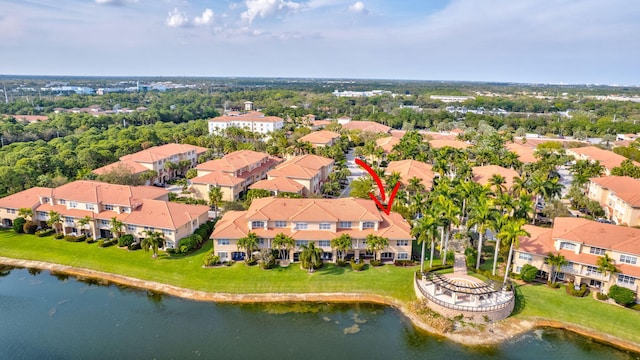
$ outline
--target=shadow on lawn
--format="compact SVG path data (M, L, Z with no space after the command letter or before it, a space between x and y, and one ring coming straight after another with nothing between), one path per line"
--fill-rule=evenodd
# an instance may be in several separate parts
M340 275L344 273L345 272L345 268L343 267L337 266L333 264L326 264L320 269L315 271L318 273L322 275Z
M165 252L166 253L159 253L157 260L177 260L181 259L188 258L210 252L211 248L212 248L211 244L206 243L208 244L203 244L201 248L186 254L175 254L171 255Z
M522 293L521 289L520 289L522 285L518 285L514 287L515 297L515 302L514 309L511 314L511 317L520 313L525 309L526 305L526 299ZM531 285L527 285L525 286L529 286Z

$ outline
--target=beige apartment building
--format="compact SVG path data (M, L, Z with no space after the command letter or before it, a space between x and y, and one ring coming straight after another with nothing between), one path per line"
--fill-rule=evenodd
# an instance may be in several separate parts
M278 164L282 162L282 160L264 153L248 150L240 150L228 154L219 159L208 161L197 166L197 177L191 179L191 190L195 198L200 199L208 200L208 194L210 189L214 187L220 187L223 193L222 201L234 201L238 199L241 193L247 190L251 184L253 184L266 177L268 171L272 169Z
M276 235L282 233L295 239L295 248L291 250L290 259L297 261L302 246L313 242L315 246L323 250L323 259L334 262L337 257L336 250L331 248L330 241L344 234L349 234L352 239L352 249L348 251L348 255L357 259L373 256L366 249L366 237L370 234L382 236L389 240L389 246L380 252L382 261L411 259L411 247L413 239L410 233L410 225L399 214L392 212L388 215L378 210L373 201L353 198L322 199L260 198L254 200L247 211L228 211L218 222L211 236L214 243L214 251L222 261L245 259L246 253L237 246L238 239L242 238L253 232L260 238L259 245L260 249L273 248L272 241Z
M548 253L564 255L569 264L558 269L558 281L574 281L575 285L585 284L606 293L611 285L616 285L628 288L637 293L640 279L640 229L631 228L597 222L581 218L556 218L552 228L544 228L525 224L525 228L532 236L520 238L519 246L514 253L514 271L518 274L526 263L540 269L545 277L551 271L550 265L545 263L545 259ZM612 258L617 269L614 273L603 273L598 270L597 261L606 254Z
M309 142L314 148L321 147L331 146L335 144L340 137L340 134L332 131L321 130L319 131L312 132L306 135L299 138L298 141L303 142Z
M626 158L624 156L617 154L612 151L604 150L594 146L585 146L587 147L574 148L570 148L566 150L567 155L571 155L575 157L576 160L589 160L593 162L598 161L605 169L605 175L611 175L611 170L616 167L619 167ZM640 163L633 161L634 165L640 166Z
M604 209L606 216L617 224L629 226L640 226L640 180L624 176L608 176L604 177L591 178L589 183L588 194L589 199L599 202Z
M294 181L303 186L303 190L290 183L289 192L298 192L305 196L313 194L318 194L322 191L322 186L326 181L333 168L334 160L316 155L306 154L308 155L296 156L280 164L267 173L267 180L263 180L254 184L251 188L268 190L273 191L273 180L277 178L286 178Z
M72 182L56 188L33 188L0 199L0 220L3 226L10 226L17 216L20 208L30 208L33 212L33 220L44 226L49 218L49 212L54 211L60 214L62 219L61 228L63 234L85 234L95 239L112 237L111 219L115 217L124 224L122 233L132 235L139 240L145 237L144 230L163 232L168 249L177 246L178 240L193 233L200 225L208 220L208 206L180 204L168 201L168 192L160 188L148 186L131 186L110 184L96 181L80 181ZM88 225L81 225L80 220L86 217L89 221Z

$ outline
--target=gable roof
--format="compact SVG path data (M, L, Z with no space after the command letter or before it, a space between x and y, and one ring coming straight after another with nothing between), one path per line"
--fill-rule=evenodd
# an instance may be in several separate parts
M85 180L79 180L54 188L51 195L56 198L72 201L92 203L102 203L134 207L140 204L142 199L154 199L166 196L168 192L161 188L149 186L134 186L111 184L102 182Z
M310 179L317 175L324 167L331 165L335 160L315 155L307 154L308 155L297 156L280 164L267 173L269 177L284 177L304 179Z
M102 167L96 169L91 172L96 173L94 174L100 175L111 172L118 169L125 169L129 171L133 174L139 174L151 170L138 162L131 160L121 160L119 161L115 162Z
M626 202L633 207L640 207L640 179L636 179L626 176L608 176L606 177L601 177L591 178L590 181L599 185L603 188L610 190L613 193L619 198Z
M524 163L533 163L537 161L537 159L534 155L535 150L531 147L514 142L510 142L505 145L506 149L517 154L520 161Z
M229 172L235 172L246 167L257 163L263 161L268 158L268 160L281 161L280 159L272 157L266 153L249 150L238 150L228 154L219 159L211 160L203 163L196 166L196 170Z
M631 228L623 226L602 223L581 218L559 217L554 220L552 236L555 239L567 240L586 244L627 253L640 254L640 229Z
M291 219L305 209L304 215L305 221L319 221L328 220L325 214L331 214L331 219L338 219L341 221L381 221L380 212L376 207L375 203L369 200L349 198L331 199L294 199L266 197L268 198L254 199L246 215L248 221L259 220L280 220Z
M421 182L427 191L431 190L435 174L432 170L432 166L429 164L415 160L403 160L399 161L390 161L385 171L386 176L395 172L399 173L401 177L401 182L404 186L408 186L410 184L410 180L415 177L422 180Z
M338 138L340 138L340 134L330 131L323 130L319 131L313 132L299 138L299 141L304 141L309 142L313 144L327 144L333 141Z
M248 189L261 189L280 192L285 192L300 193L304 189L303 185L297 182L286 177L277 177L267 180L261 180L250 185Z
M224 172L214 171L205 175L196 177L191 179L192 184L210 184L215 186L234 187L235 185L242 184L245 180L244 178L236 177Z
M140 207L128 214L123 221L127 223L158 228L173 229L177 229L190 222L196 219L200 216L208 212L209 207L204 205L191 205L173 202L145 199Z
M392 151L393 147L399 143L400 143L400 139L396 137L392 136L388 136L390 137L387 137L376 139L376 145L382 148L385 153L389 153Z
M391 127L378 123L371 121L351 121L343 125L342 124L342 129L351 130L358 130L367 132L380 133L390 133Z
M197 155L204 153L209 149L187 144L179 144L171 143L163 145L151 147L133 154L126 155L121 157L120 160L126 161L126 160L138 162L155 162L166 159L195 150Z
M567 152L572 152L580 157L587 158L593 161L599 161L606 169L611 170L616 167L620 166L623 161L627 159L623 156L607 150L604 150L594 146L585 146L587 147L574 148L568 149ZM640 166L640 163L633 161L634 166Z
M40 197L51 197L53 189L44 187L34 187L5 197L0 199L0 208L13 209L28 208L32 208L36 205L40 203Z

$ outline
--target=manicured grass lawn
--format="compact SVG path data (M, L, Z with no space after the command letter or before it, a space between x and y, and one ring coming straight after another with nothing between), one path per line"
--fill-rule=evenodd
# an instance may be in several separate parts
M417 267L402 268L391 265L379 267L368 267L365 271L353 272L350 267L342 268L329 264L311 274L301 269L298 264L292 264L288 267L269 270L263 270L256 266L250 267L241 262L230 267L202 268L203 257L211 251L212 243L208 242L199 251L184 257L173 258L162 253L158 259L151 259L151 253L146 253L142 250L132 251L115 247L99 248L96 244L74 243L54 239L50 237L39 238L31 235L17 234L10 231L0 231L0 256L23 259L37 260L115 273L197 290L228 293L286 293L335 292L367 293L388 296L404 301L409 301L415 299L412 280Z
M516 304L516 309L514 313L516 317L540 317L583 326L618 337L640 343L640 312L615 306L597 301L590 295L583 298L579 298L567 295L563 286L558 289L552 289L545 285L524 285L518 287L519 297L520 302Z

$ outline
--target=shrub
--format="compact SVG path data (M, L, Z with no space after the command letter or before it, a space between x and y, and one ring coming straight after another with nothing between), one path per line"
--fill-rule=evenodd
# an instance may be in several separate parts
M465 249L465 253L467 266L474 267L477 262L477 250L473 248L469 247Z
M87 238L87 236L83 234L83 235L78 236L77 239L78 242L84 242Z
M118 238L118 245L119 247L128 246L134 242L135 240L133 235L129 234L124 234Z
M337 266L341 267L345 267L347 264L347 262L343 260L337 260L336 263Z
M567 284L566 289L567 294L577 297L583 297L587 295L588 294L588 290L586 286L586 284L581 284L579 290L576 290L573 282L569 282L571 283Z
M17 233L24 233L24 226L26 222L25 218L19 217L13 221L13 230Z
M547 282L547 285L551 288L558 289L560 287L560 283L555 283Z
M356 263L353 259L350 261L350 265L353 271L361 271L365 269L365 263L361 261L362 262Z
M55 230L53 229L41 229L43 230L36 231L35 234L38 237L44 237L49 236L55 233Z
M404 267L413 266L415 265L415 261L411 260L395 260L394 263L395 266Z
M95 240L91 237L86 237L86 242L87 244L91 244L97 241Z
M596 297L598 300L605 301L609 299L609 297L605 294L601 292L597 292L596 295Z
M375 267L382 266L383 264L381 260L370 260L370 264Z
M621 305L627 306L634 303L636 297L635 293L631 290L626 288L615 285L610 287L608 295L611 298L617 303Z
M177 250L174 248L167 248L166 251L167 254L172 255L173 255L177 254Z
M110 239L106 240L102 240L98 241L98 246L102 247L106 247L104 248L117 244L118 240L116 239Z
M55 237L53 238L59 240L64 238L65 237L64 234L60 233L58 234L56 234L52 237Z
M219 256L215 255L214 253L210 253L204 259L204 266L211 266L216 265L220 263L220 259Z
M231 266L235 264L235 261L234 260L230 260L223 263L223 264L227 266Z
M141 247L140 243L133 242L135 243L132 243L127 246L128 250L134 251L136 250L140 250L141 248Z
M100 247L104 247L104 243L105 241L101 239L97 241L97 245Z
M252 266L257 264L257 260L252 257L254 256L250 256L245 260L245 264L249 266Z
M639 311L640 311L640 304L636 303L631 305L628 307L634 310Z
M85 240L85 238L81 238L76 236L70 235L66 235L65 237L64 235L64 240L68 241L69 242L81 242Z
M537 268L529 264L525 264L522 268L520 272L520 276L522 280L529 283L535 280L538 270Z
M35 233L37 230L38 226L35 222L31 221L26 221L23 226L23 229L24 233L31 234L35 234Z

